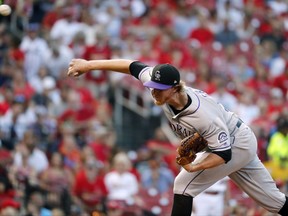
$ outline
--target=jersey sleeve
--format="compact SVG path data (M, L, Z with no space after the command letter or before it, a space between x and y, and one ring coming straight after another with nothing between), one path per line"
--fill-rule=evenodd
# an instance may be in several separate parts
M139 80L143 83L150 80L151 79L151 75L153 67L151 67L139 61L136 61L131 63L129 68L131 75L138 79Z
M232 155L230 142L231 142L228 130L222 123L223 122L219 121L215 120L214 122L210 124L207 131L206 132L206 137L208 142L208 146L211 151L215 154L221 157L225 162L226 163L231 160Z
M229 131L228 129L223 122L219 119L215 119L215 120L210 122L208 127L206 129L206 133L205 131L206 136L205 137L207 140L209 144L209 148L213 151L223 151L227 150L231 148L231 143Z

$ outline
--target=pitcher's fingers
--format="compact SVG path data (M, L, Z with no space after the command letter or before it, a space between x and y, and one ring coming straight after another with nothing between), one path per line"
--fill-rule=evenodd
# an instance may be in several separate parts
M68 74L68 76L75 76L73 77L78 76L81 74L77 71L74 71L76 70L72 67L69 67Z
M71 66L70 68L69 66L67 74L68 76L72 76L73 71Z
M74 64L75 63L75 59L72 59L69 64L69 67L72 67Z

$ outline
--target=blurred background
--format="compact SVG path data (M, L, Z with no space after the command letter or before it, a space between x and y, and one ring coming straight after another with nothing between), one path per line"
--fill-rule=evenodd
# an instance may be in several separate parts
M175 163L175 146L179 141L170 130L160 108L154 105L149 94L134 77L108 71L92 71L79 78L70 78L65 75L71 58L98 59L125 58L139 60L150 65L169 63L177 67L187 85L207 92L228 109L238 114L255 131L258 141L258 154L272 175L280 189L287 194L288 187L288 4L285 0L82 0L9 0L1 2L11 6L13 12L8 16L0 16L0 200L0 216L66 216L107 215L111 216L146 215L170 215L173 181L180 169ZM228 179L217 193L222 195L220 199L224 209L223 215L238 215L265 216L270 215L241 191ZM193 212L197 215L197 204Z

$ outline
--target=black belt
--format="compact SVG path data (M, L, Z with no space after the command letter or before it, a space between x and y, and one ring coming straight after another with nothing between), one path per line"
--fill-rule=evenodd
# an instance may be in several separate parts
M239 118L236 124L236 127L239 128L240 128L241 124L242 126L243 121L240 119Z

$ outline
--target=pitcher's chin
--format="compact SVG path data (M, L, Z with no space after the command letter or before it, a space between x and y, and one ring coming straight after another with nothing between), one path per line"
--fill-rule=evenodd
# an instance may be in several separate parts
M154 104L158 106L162 106L164 103L155 99L154 100Z

